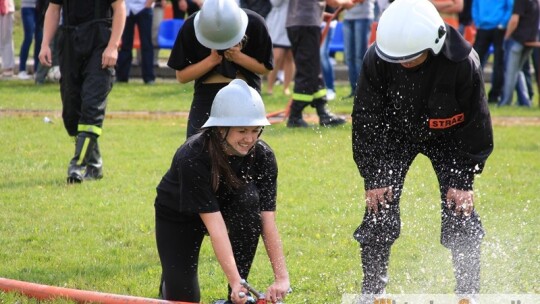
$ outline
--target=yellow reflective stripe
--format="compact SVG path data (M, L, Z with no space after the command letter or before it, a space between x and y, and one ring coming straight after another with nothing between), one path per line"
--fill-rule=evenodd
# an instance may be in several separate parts
M83 146L80 152L79 159L77 163L77 165L81 166L85 158L86 152L88 148L89 142L90 144L90 139L89 137L85 137Z
M102 131L103 130L99 127L92 125L85 125L79 124L78 127L78 132L86 132L95 134L99 136L101 135Z
M297 101L310 102L314 100L313 95L310 95L298 93L293 93L292 98Z
M311 95L298 93L293 93L293 99L297 101L310 102L311 102L315 99L318 99L326 96L327 92L326 88L323 88Z
M326 96L327 92L326 88L325 88L323 89L322 89L314 93L313 96L314 99L318 99Z

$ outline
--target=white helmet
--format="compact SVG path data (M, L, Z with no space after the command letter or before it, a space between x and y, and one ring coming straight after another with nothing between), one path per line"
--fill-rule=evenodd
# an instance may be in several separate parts
M248 86L244 80L238 79L234 79L226 86L219 90L215 97L211 108L210 117L202 127L203 128L219 126L227 127L252 126L265 126L270 124L266 117L264 104L260 95L256 90Z
M194 20L195 32L197 40L203 45L208 48L218 50L223 50L228 49L240 43L245 34L248 22L248 15L238 5L234 0L205 0L200 10L196 15Z
M378 55L385 61L397 63L408 61L418 58L425 51L430 49L434 55L438 54L441 50L446 37L446 29L445 24L438 11L430 1L426 0L396 0L384 11L380 18L377 28L375 49Z

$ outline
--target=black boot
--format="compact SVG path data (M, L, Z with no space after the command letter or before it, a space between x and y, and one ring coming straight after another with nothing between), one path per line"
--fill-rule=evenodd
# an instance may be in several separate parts
M96 140L92 150L88 152L86 162L86 171L84 175L84 180L98 180L103 177L102 164L102 160L99 148L99 145L96 137Z
M295 101L293 100L292 104L291 104L289 117L287 123L287 127L292 128L304 128L309 126L307 122L303 120L302 113L303 109L310 104L305 102Z
M390 251L390 245L384 244L361 244L361 255L363 274L364 274L362 286L362 294L369 295L379 295L385 293L385 288L388 282L387 270L388 270Z
M346 123L345 119L341 118L330 112L328 110L326 106L327 102L325 98L320 98L313 101L312 106L316 108L316 111L319 117L319 122L321 126L327 127L338 126Z
M67 183L71 184L74 183L81 183L83 180L84 172L86 168L86 162L89 152L93 150L96 140L96 136L89 133L82 132L77 135L75 143L75 151L74 156L71 160L68 169L67 176Z

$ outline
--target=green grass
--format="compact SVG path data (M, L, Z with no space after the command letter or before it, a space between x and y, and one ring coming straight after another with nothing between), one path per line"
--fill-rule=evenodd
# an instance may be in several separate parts
M156 298L160 267L155 245L153 203L156 185L169 166L172 155L185 138L185 118L155 115L130 117L113 114L119 111L186 111L191 103L192 86L166 82L147 87L138 82L115 86L111 95L101 143L104 159L105 179L74 186L65 185L66 170L74 145L63 128L59 113L61 107L57 85L35 86L25 81L0 82L2 94L0 109L44 110L53 111L54 124L43 124L43 113L0 115L2 142L0 152L0 277L65 287ZM294 291L288 298L288 303L339 303L342 293L358 293L362 277L358 245L351 235L362 219L363 184L352 159L350 125L333 129L288 130L282 123L266 128L263 137L275 150L280 168L278 195L278 221ZM540 171L540 126L495 125L495 150L475 184L477 207L487 231L482 258L482 293L540 293L539 199ZM439 244L439 198L435 176L427 159L420 155L410 170L402 199L402 233L392 250L388 293L452 293L454 282L448 251ZM201 251L200 277L204 304L225 295L225 280L207 239ZM262 247L256 259L249 281L262 290L271 282L273 276ZM493 116L540 116L538 109L509 108L493 109ZM269 111L283 108L287 99L280 94L264 98ZM36 303L17 294L0 294L0 303ZM350 114L352 99L331 102L332 111ZM346 94L347 86L339 86L338 93Z

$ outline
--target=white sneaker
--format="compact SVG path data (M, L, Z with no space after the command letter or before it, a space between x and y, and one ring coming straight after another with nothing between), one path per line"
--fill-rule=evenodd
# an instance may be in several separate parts
M24 71L20 71L22 72L19 72L17 76L19 80L20 79L23 80L27 80L31 79L31 76L26 73L28 72Z
M336 94L334 90L330 89L327 89L326 98L329 101L334 100L336 98Z

